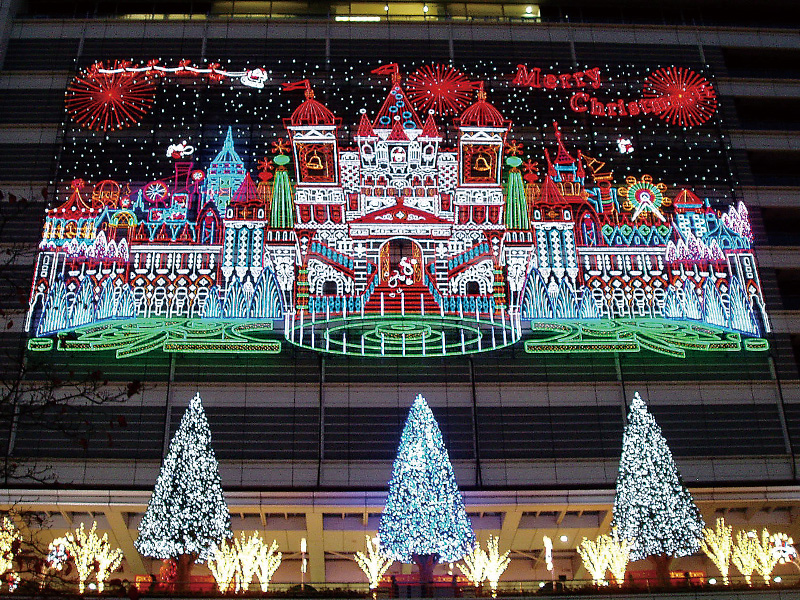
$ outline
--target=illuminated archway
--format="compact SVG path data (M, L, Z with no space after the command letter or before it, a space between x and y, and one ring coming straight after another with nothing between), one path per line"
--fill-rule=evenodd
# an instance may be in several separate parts
M412 278L414 284L423 282L423 268L424 262L422 248L417 242L410 238L404 237L395 237L386 241L381 247L379 252L380 270L380 282L386 282L396 274L401 275L405 273Z

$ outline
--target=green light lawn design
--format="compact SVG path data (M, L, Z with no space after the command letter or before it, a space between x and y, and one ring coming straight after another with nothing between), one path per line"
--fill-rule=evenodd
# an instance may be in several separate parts
M769 348L767 339L744 337L738 332L696 321L678 321L654 318L581 320L545 320L523 321L521 330L510 321L417 315L405 317L366 316L311 322L291 321L282 332L271 320L158 318L105 321L59 333L57 337L30 338L28 348L32 351L100 352L114 350L117 358L133 357L157 350L169 353L217 353L278 354L283 350L282 339L298 347L325 353L369 357L436 357L475 354L504 348L522 340L525 352L535 354L599 353L633 353L647 351L671 357L686 358L686 351L713 352L765 351Z

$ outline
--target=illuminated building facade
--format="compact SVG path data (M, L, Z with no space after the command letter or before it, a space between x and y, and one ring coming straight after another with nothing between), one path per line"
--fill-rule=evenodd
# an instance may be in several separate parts
M639 25L538 22L520 4L518 17L491 24L459 19L391 22L375 24L215 16L182 19L82 18L25 14L9 19L3 53L0 190L29 201L5 228L31 251L18 278L9 346L21 339L29 360L60 372L98 369L111 381L143 380L143 390L122 404L85 407L57 416L83 432L76 438L21 419L10 419L5 452L16 460L51 464L62 486L19 493L22 505L51 514L56 531L93 515L125 551L127 575L159 569L134 551L131 542L170 436L194 392L203 394L236 530L261 529L292 553L308 537L311 582L358 580L358 572L340 557L362 548L364 533L374 533L404 416L416 393L425 393L439 421L479 539L493 533L517 554L506 578L529 581L550 576L524 556L541 552L544 534L556 540L556 574L581 579L574 546L608 527L626 404L637 389L647 399L708 522L723 514L736 526L793 531L797 501L794 447L800 428L790 289L797 266L796 249L772 241L792 223L799 182L779 170L791 161L775 149L796 144L794 133L764 133L752 126L754 99L787 96L800 77L739 78L745 48L764 53L757 31ZM86 108L87 86L125 76L138 99L124 118L101 102ZM698 556L678 563L680 569L716 572ZM774 30L792 55L800 51L789 32ZM437 102L425 98L433 82L449 86ZM296 580L297 565L288 560L277 579ZM695 95L680 103L669 84ZM27 97L31 110L12 109Z

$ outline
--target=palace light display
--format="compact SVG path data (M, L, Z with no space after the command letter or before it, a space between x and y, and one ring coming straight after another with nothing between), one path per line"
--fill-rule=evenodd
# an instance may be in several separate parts
M694 134L716 118L716 93L708 79L686 68L662 68L641 75L638 100L611 98L620 85L601 67L551 71L525 66L476 80L454 67L424 65L404 79L398 64L380 66L356 83L336 72L329 77L363 93L364 106L347 127L316 95L313 80L296 77L279 87L280 77L263 69L237 70L179 62L174 66L107 61L82 72L68 88L67 105L76 129L68 137L63 159L72 182L46 216L27 317L30 350L112 351L122 358L151 351L280 353L286 343L316 351L365 356L437 356L485 352L519 343L528 353L652 351L681 358L688 351L764 351L769 330L746 207L724 191L711 198L697 196L687 183L665 180L660 163L633 170L638 153L654 152L629 123L648 117L650 127L676 127L700 149L707 142ZM509 105L509 94L546 94L547 111L531 100L528 119L538 118L543 148L533 150L531 141L511 139L512 122L491 100L492 89ZM292 105L283 136L265 142L254 116L245 117L246 94L273 93ZM142 140L111 129L147 127L150 111L169 100L178 108L163 108L162 125L176 136L161 143L154 128L147 144L162 144L154 164L136 164L133 147ZM224 135L213 149L186 117L207 93L230 109L230 116L206 115ZM602 119L614 124L605 149L582 141L579 125ZM113 179L105 163L140 176L164 166L163 174L144 181ZM724 187L724 178L695 174L693 182L707 190ZM382 102L373 102L368 91L387 78L389 91ZM238 117L250 119L249 130L235 125ZM620 179L611 171L617 161L625 173ZM105 171L89 182L86 172Z

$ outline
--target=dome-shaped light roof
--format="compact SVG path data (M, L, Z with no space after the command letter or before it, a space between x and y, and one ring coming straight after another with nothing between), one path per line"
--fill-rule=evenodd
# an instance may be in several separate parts
M492 105L486 101L486 94L484 90L483 82L479 82L477 97L477 101L463 112L459 120L459 125L463 127L506 127L506 121L498 110Z
M319 102L314 99L314 93L310 86L310 84L306 79L305 84L305 100L293 113L290 120L292 126L332 126L336 124L336 120L332 112Z

